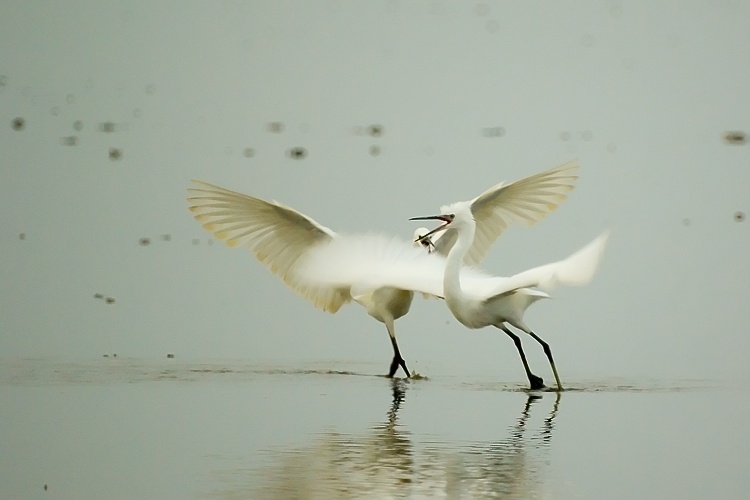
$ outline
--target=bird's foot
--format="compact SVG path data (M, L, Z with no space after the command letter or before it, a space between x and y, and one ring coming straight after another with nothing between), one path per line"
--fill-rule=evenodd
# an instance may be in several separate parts
M400 357L394 356L394 357L390 366L388 377L393 378L400 365L406 375L408 379L411 377L410 373L407 368L404 360Z
M529 374L530 389L533 390L539 390L545 388L545 386L542 378L538 376L531 374Z

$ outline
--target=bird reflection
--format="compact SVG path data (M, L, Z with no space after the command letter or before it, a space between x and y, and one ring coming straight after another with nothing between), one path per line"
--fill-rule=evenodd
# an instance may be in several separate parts
M527 436L527 428L532 406L543 398L538 394L528 394L520 416L510 430L510 435L507 439L491 443L478 443L459 451L453 489L445 488L449 498L483 498L490 497L513 498L527 498L535 496L539 491L543 482L540 467L542 461L538 455L539 450L549 446L560 401L560 393L557 393L551 412L544 420L540 429L535 435Z
M528 498L539 494L543 484L544 453L550 445L561 396L558 392L549 415L537 425L531 420L532 408L544 397L538 394L529 394L517 419L510 427L507 437L498 441L467 443L425 441L414 437L399 422L399 411L404 404L410 383L409 379L390 379L392 399L384 421L372 427L368 433L350 435L331 432L320 435L312 445L299 449L288 449L273 455L270 462L253 471L253 475L242 487L238 484L235 470L229 489L215 493L218 498L305 499L381 498Z
M387 490L399 491L401 485L411 483L414 471L413 444L409 433L401 428L398 422L398 412L405 398L408 383L406 379L391 379L392 401L388 411L386 421L373 427L370 433L364 436L339 436L343 440L348 441L351 446L361 452L349 465L363 476L364 484L369 483L381 485Z

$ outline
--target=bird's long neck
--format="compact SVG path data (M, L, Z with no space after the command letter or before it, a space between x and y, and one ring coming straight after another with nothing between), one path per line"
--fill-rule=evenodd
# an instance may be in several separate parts
M464 301L464 295L461 288L460 277L460 270L463 264L463 260L473 241L475 232L475 225L471 224L458 229L458 237L456 242L448 254L444 275L444 296L446 303L455 316L460 304Z

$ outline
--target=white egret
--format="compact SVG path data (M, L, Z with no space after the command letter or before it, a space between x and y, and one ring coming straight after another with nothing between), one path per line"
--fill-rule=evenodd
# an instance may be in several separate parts
M578 178L575 174L579 167L578 160L572 160L559 166L508 184L501 183L487 190L472 200L457 203L466 208L471 214L475 222L474 236L468 249L463 258L463 263L469 266L479 265L486 255L492 245L508 226L516 223L531 226L556 209L567 197L567 193L574 188L573 183ZM440 232L432 234L430 246L438 253L446 256L457 240L458 230L454 227L446 227Z
M197 220L204 223L204 227L230 246L244 245L254 252L257 258L294 288L289 271L310 248L341 236L298 212L275 202L271 203L199 181L192 181L199 187L188 190L195 195L188 199ZM481 260L491 245L508 225L518 221L530 226L555 209L566 197L577 177L573 173L578 167L574 161L507 185L498 184L469 202L476 213L477 219L482 221L483 233L475 240L472 264ZM386 325L394 352L388 376L392 377L400 365L408 378L409 373L396 341L394 321L409 312L414 290L387 286L373 288L359 288L357 295L342 291L343 297L336 299L314 297L301 293L320 307L333 313L343 304L352 299L364 306L369 315ZM430 247L431 241L418 238L429 230L415 231L414 240ZM447 253L449 237L439 247L441 253Z
M472 250L476 239L475 235L478 225L473 216L471 204L467 202L458 202L441 208L441 215L411 218L411 220L439 220L444 223L423 236L421 241L437 233L450 229L454 230L456 237L448 254L443 276L443 291L446 304L458 321L468 328L476 329L492 325L502 330L514 340L532 389L544 388L543 380L531 372L519 338L506 327L507 323L525 332L541 344L550 364L559 390L563 389L549 345L531 330L523 320L523 314L530 304L542 298L547 298L548 294L524 286L516 289L509 289L505 286L482 293L477 293L476 287L463 283L460 274L463 263ZM524 275L532 280L532 285L548 289L552 284L548 279L569 285L585 285L593 278L604 250L609 234L608 230L566 261L541 266L516 276Z

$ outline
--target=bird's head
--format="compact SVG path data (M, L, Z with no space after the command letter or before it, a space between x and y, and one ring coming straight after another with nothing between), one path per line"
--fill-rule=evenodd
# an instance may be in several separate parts
M459 228L471 224L475 224L470 205L465 202L459 202L441 207L441 214L439 215L409 218L412 220L437 220L442 221L441 225L421 236L417 237L415 231L415 242L421 243L425 240L430 238L434 234L444 230L451 226Z

